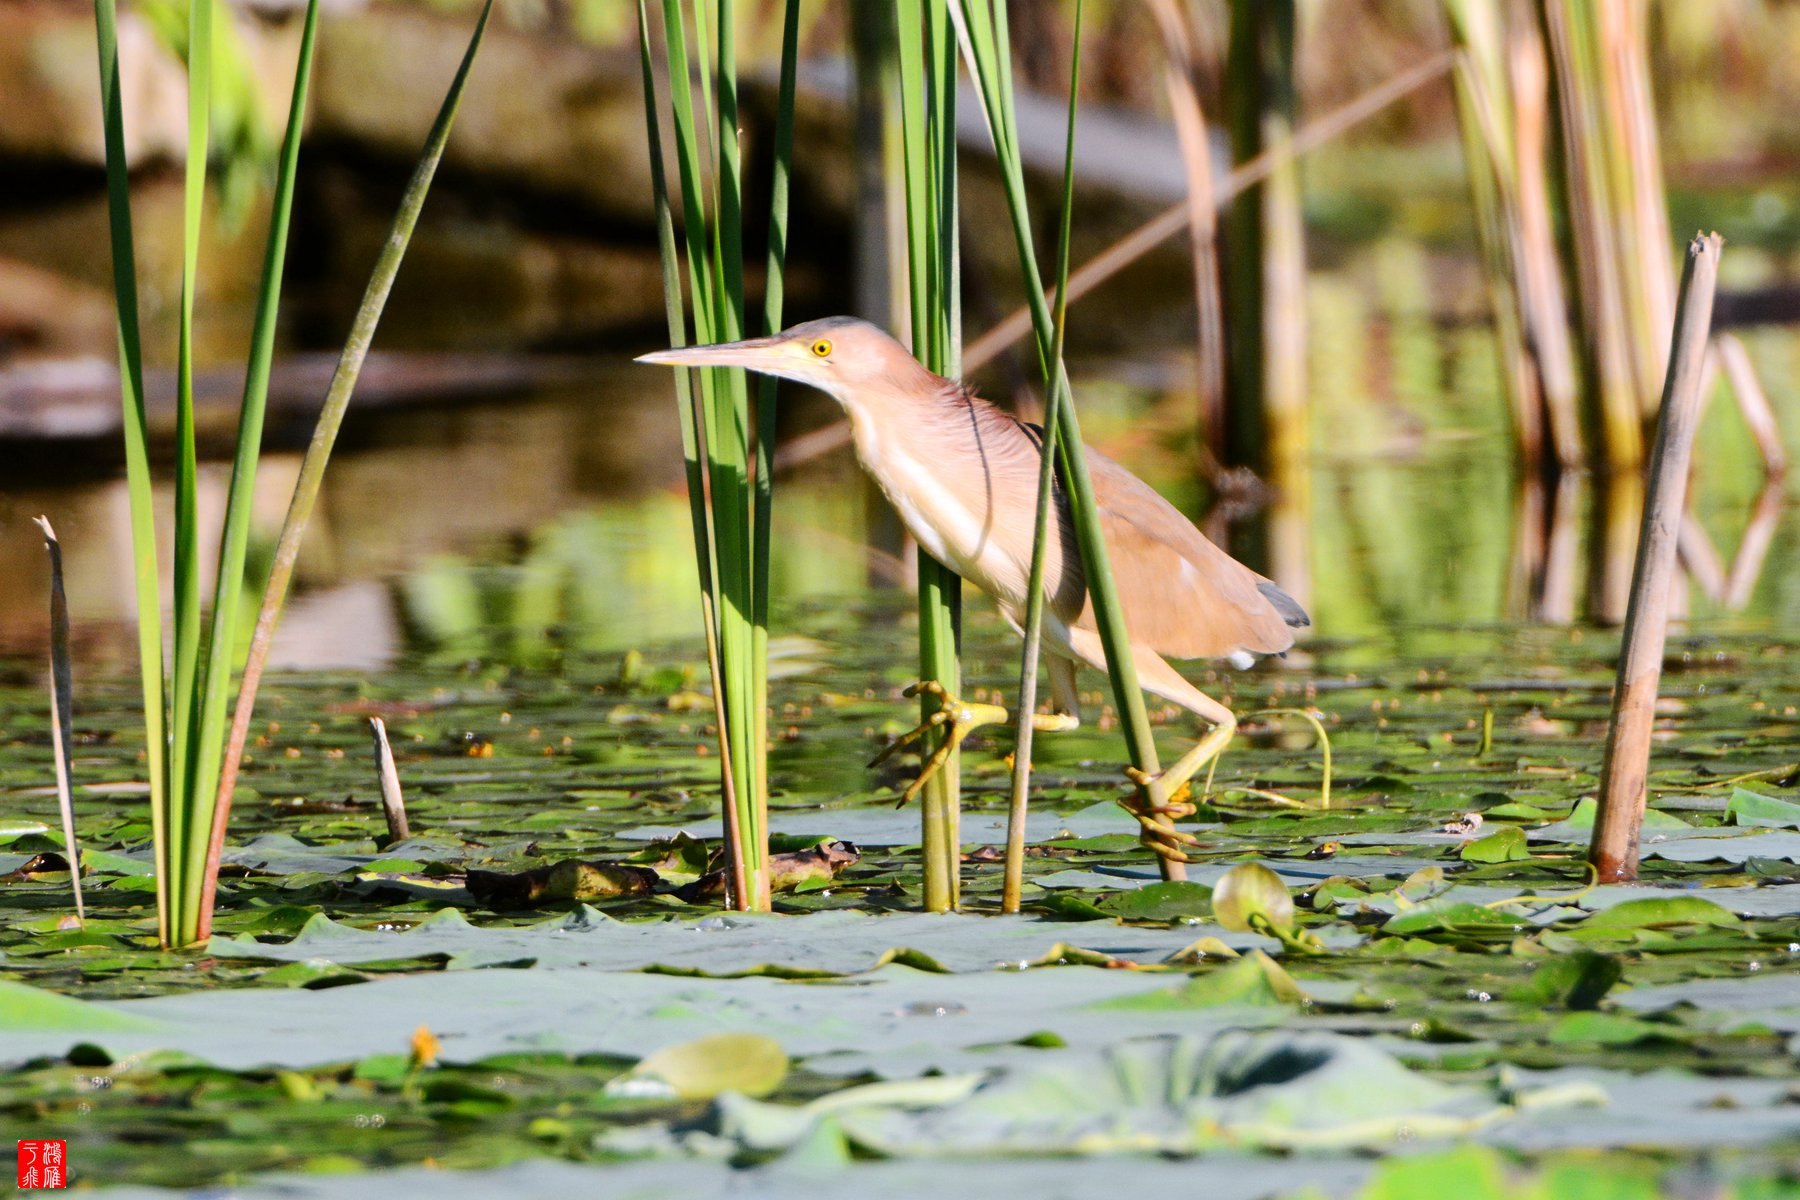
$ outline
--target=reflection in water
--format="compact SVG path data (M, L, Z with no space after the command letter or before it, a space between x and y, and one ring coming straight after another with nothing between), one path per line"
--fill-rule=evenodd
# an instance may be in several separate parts
M667 379L622 367L575 385L433 411L355 411L332 467L299 567L297 596L276 652L289 666L374 666L400 647L541 661L569 648L600 652L695 636L698 605L677 427ZM1287 469L1249 533L1231 532L1233 547L1309 605L1319 637L1354 639L1389 630L1622 616L1642 499L1635 478L1602 485L1570 475L1553 487L1515 476L1486 324L1449 318L1441 266L1408 242L1386 241L1362 248L1313 278L1309 299L1314 389L1311 455ZM93 478L0 490L0 655L42 651L48 582L31 516L47 512L63 536L76 630L87 659L123 663L131 651L130 543L123 483ZM1689 557L1695 618L1738 612L1763 626L1800 623L1800 560L1790 497L1780 484L1762 486L1761 455L1732 405L1713 404L1701 432ZM779 480L772 578L779 611L903 583L906 562L891 513L864 481L845 448L806 462ZM1129 370L1076 370L1088 436L1198 515L1190 369L1139 349ZM1792 442L1800 430L1792 370L1800 340L1792 330L1761 330L1746 339ZM258 474L257 537L272 542L298 460L297 446L275 446ZM226 471L217 465L203 471L203 514L217 522ZM0 445L0 481L38 451ZM786 409L805 425L812 400L795 391Z

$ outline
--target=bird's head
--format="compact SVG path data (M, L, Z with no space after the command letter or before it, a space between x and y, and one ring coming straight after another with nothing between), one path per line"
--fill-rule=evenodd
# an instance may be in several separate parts
M901 344L873 324L859 319L839 316L803 323L771 336L724 343L677 348L641 355L637 362L688 367L737 367L811 385L846 403L872 389L917 389L936 379L919 364Z

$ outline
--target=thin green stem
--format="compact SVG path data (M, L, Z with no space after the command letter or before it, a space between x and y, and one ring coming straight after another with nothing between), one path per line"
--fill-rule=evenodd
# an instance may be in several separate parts
M752 734L756 748L766 747L768 706L767 648L769 623L770 552L773 510L773 454L778 433L777 380L767 375L760 377L756 406L753 524L751 542L752 693L754 698ZM784 19L770 202L770 215L762 319L764 331L772 334L782 327L791 166L793 149L799 30L799 0L787 0ZM757 828L766 840L768 785L766 770L759 772L759 784L754 799L757 809Z
M300 148L316 38L318 0L309 0L304 22L285 136L280 155L239 421L238 438L218 556L218 568L197 719L198 754L193 780L193 821L185 855L183 904L195 918L194 940L204 938L210 930L211 897L216 887L208 861L220 773L235 645L253 505L256 470L259 459Z
M1033 546L1028 584L1017 706L1017 719L1001 907L1003 912L1018 913L1022 901L1023 867L1036 709L1047 554L1054 489L1058 422L1067 398L1060 373L1048 394L1040 459ZM1083 4L1076 0L1062 198L1057 241L1055 314L1051 361L1061 362L1065 339L1074 182L1074 143L1079 93Z
M1014 131L1014 103L1005 63L1008 48L998 41L1004 26L1004 0L950 0L968 65L977 82L986 122L996 149L1044 378L1051 393L1068 387L1064 365L1055 356L1055 323L1036 261L1022 167ZM1150 776L1160 769L1099 516L1072 395L1071 401L1058 407L1059 457L1097 626L1103 644L1116 705L1125 730L1132 766ZM1184 867L1159 855L1160 868L1167 879L1185 877ZM1140 804L1150 801L1140 788Z
M955 148L956 59L945 0L899 0L896 9L906 206L912 349L921 362L939 374L955 378L960 372L960 317ZM930 911L949 911L959 904L960 756L955 746L921 793L924 903ZM960 689L961 578L921 549L918 553L920 644L920 678L939 682L952 695ZM921 754L929 758L949 732L939 729L922 739ZM937 696L921 691L921 720L928 720L941 704Z
M677 370L675 374L688 497L701 594L701 603L709 674L712 684L715 723L721 731L726 730L725 691L718 643L717 590L713 568L713 537L703 462L700 403L689 371ZM686 344L686 318L682 295L679 251L676 242L665 171L646 0L638 0L640 51L650 165L664 287L665 309L671 347ZM749 908L751 892L742 851L736 783L729 754L721 754L721 789L725 834L725 855L730 904L741 909Z
M160 942L169 945L169 802L167 700L152 486L150 477L135 258L131 219L128 168L124 146L115 0L96 0L95 7L112 269L117 321L126 476L129 500L146 759L153 838L157 859L156 880Z
M740 882L733 901L745 907L766 908L766 674L766 547L760 548L752 479L749 395L744 373L736 369L698 371L692 445L696 462L705 464L699 481L709 523L704 545L697 540L697 553L707 557L712 587L708 618L716 640L718 667L715 683L734 878ZM700 150L702 139L694 102L684 12L679 0L663 0L665 42L696 343L738 339L744 332L743 263L734 12L729 2L718 5L716 55L707 54L707 4L696 5L694 15L702 108L717 156L712 177L713 219L708 223Z
M76 832L72 792L72 676L69 615L64 582L63 560L60 543L48 518L41 516L34 519L42 531L50 564L50 652L52 717L51 730L58 798L77 921L85 922L85 909L82 886L83 864Z
M175 944L188 944L196 931L187 876L191 865L190 847L199 839L195 799L198 683L202 650L197 482L193 385L193 320L206 183L211 102L213 0L190 0L187 36L188 117L183 216L183 247L177 376L175 511L173 583L173 653L174 657L169 840L169 897L172 909L170 934Z
M325 470L374 335L439 164L475 58L491 16L493 0L486 0L464 55L422 149L356 313L302 463L278 540L243 672L212 809L209 847L200 911L209 925L219 860L256 696L307 525L318 497ZM223 645L215 653L228 653Z

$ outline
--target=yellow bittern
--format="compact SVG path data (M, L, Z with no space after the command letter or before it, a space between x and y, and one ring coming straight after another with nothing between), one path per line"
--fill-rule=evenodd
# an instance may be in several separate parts
M687 367L738 367L811 385L836 399L848 413L858 458L897 510L906 528L931 555L992 596L1015 629L1022 627L1029 583L1042 444L1040 432L922 365L897 341L865 320L838 316L800 324L774 336L650 353L636 361ZM1259 655L1281 654L1294 644L1293 628L1311 624L1305 610L1277 585L1231 558L1142 480L1095 451L1087 449L1094 492L1142 687L1202 717L1213 727L1181 758L1154 777L1140 777L1155 813L1182 812L1177 793L1223 750L1237 729L1234 714L1181 677L1164 657L1226 659L1243 669ZM1046 560L1043 647L1053 686L1053 713L1032 715L1035 729L1070 730L1079 723L1075 665L1107 670L1066 501L1059 495ZM972 728L1011 720L1001 706L964 702L930 681L918 686L940 696L941 710L897 746L936 726L951 725L943 753L926 762L921 783Z

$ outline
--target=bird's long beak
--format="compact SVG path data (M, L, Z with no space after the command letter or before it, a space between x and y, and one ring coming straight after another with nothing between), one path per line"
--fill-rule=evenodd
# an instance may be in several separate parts
M788 339L776 336L697 346L681 347L641 355L634 360L640 363L695 367L738 367L759 371L775 373L794 362Z

